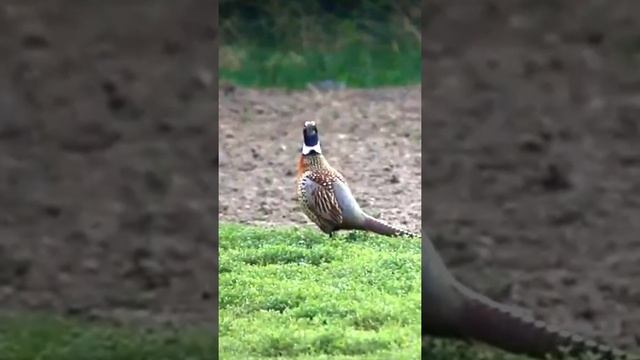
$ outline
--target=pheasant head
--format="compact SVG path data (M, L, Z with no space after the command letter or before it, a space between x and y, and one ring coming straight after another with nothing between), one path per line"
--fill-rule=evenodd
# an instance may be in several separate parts
M303 135L303 141L300 155L297 166L297 175L299 176L309 169L328 165L322 154L318 129L314 121L305 121L302 133Z
M303 132L303 138L302 155L304 156L309 155L322 154L320 143L319 135L317 127L314 121L308 121L304 123Z

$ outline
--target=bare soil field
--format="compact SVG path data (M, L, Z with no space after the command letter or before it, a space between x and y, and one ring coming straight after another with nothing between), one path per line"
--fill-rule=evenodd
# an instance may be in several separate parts
M416 231L420 231L421 163L421 118L420 86L414 87L377 90L348 90L337 92L320 93L312 90L295 92L253 90L239 89L220 98L219 126L220 135L220 171L219 192L220 220L247 223L282 224L310 224L295 202L295 171L302 144L302 129L305 121L314 120L318 125L324 155L333 166L343 173L364 210L383 219Z

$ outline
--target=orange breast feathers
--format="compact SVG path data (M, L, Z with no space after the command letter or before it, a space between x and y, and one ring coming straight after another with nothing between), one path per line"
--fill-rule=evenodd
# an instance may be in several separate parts
M300 177L302 174L308 170L308 167L304 159L303 155L300 155L300 156L297 163L297 168L296 177Z

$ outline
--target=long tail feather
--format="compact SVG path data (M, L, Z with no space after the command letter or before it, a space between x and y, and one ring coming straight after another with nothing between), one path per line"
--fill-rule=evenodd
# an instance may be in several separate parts
M365 214L365 218L363 224L363 230L370 231L381 235L388 236L400 236L419 237L420 235L411 232L407 230L401 229L397 227L393 226L371 216Z
M491 300L457 281L447 268L427 235L422 237L423 265L422 281L423 301L423 335L478 341L514 353L527 355L538 358L545 358L547 354L560 356L565 352L570 355L577 356L588 353L595 355L594 359L609 360L640 360L638 356L633 356L618 349L596 343L581 336L557 329L548 324L520 313L512 308Z
M514 310L496 302L475 292L459 283L456 284L466 299L461 316L460 331L464 338L478 340L514 353L518 353L540 358L545 358L548 354L556 356L562 356L564 352L572 356L578 356L590 353L596 356L592 359L613 360L636 359L618 349L596 343L581 336L560 330L544 322L536 320L523 314L519 314Z

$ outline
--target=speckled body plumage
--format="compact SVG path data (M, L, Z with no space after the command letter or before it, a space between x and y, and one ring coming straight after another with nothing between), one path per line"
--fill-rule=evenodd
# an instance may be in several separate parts
M324 232L330 234L337 230L339 226L343 221L343 216L336 197L334 185L336 182L340 181L346 184L346 181L341 174L330 166L321 154L306 156L301 156L298 164L297 189L297 193L298 201L305 215L319 227Z

